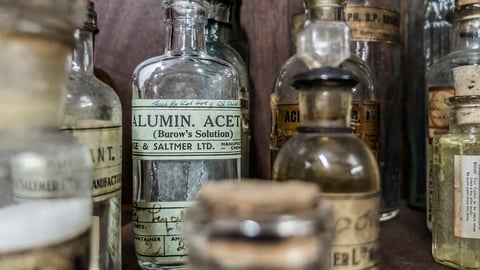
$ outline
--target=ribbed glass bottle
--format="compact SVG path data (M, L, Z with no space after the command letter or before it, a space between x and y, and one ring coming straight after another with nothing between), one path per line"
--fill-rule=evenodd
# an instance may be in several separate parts
M353 54L366 61L375 79L376 98L380 104L379 115L380 123L379 128L377 158L380 169L382 181L382 210L381 220L388 220L398 215L400 194L400 139L402 118L400 107L400 84L400 62L401 53L400 38L400 0L347 0L347 6L345 12L346 19L351 31L351 50Z
M325 199L332 205L335 230L330 260L332 269L376 269L378 263L380 200L380 179L377 163L373 154L367 145L354 134L350 124L352 95L351 87L358 83L353 74L340 68L323 67L299 74L293 78L293 84L299 91L299 99L301 123L296 134L280 150L274 164L273 179L280 181L296 179L314 183L318 185L320 189L319 197Z
M251 135L249 124L250 112L249 107L250 85L250 81L248 69L242 57L233 47L229 45L230 32L232 27L231 23L232 17L233 0L208 0L209 4L209 13L205 36L206 39L207 53L212 56L226 61L235 67L239 78L242 122L242 163L241 177L245 178L249 178L249 161Z
M352 122L356 134L370 146L372 150L376 153L378 128L378 104L374 91L374 79L370 70L364 61L349 53L349 30L343 19L343 11L346 1L338 0L305 0L305 22L296 34L297 53L288 59L282 67L274 83L271 99L271 113L272 121L270 141L271 161L273 165L277 153L284 143L295 134L300 123L300 118L298 106L298 92L290 84L293 77L297 74L320 66L341 66L355 74L359 79L359 83L352 88L353 99ZM294 19L300 22L299 16Z
M200 0L170 0L165 2L167 34L165 53L160 56L148 59L137 66L133 74L132 128L133 178L133 223L136 255L142 269L184 268L187 253L186 244L181 233L184 211L195 200L201 183L225 179L239 179L241 167L241 118L240 101L236 69L227 62L207 55L204 29L207 22L207 2Z
M66 63L73 47L73 31L83 22L86 9L82 7L79 1L20 1L0 1L0 69L4 72L0 72L0 98L3 103L0 107L0 213L4 221L0 226L0 269L17 269L30 270L45 269L68 270L74 269L89 270L91 215L92 211L91 190L91 174L92 166L89 152L78 140L58 130L61 118L65 94L65 87L68 77L68 69Z
M96 29L95 10L92 2L86 1L88 8L88 17L83 26L77 29L74 36L76 43L73 53L71 70L67 90L64 117L60 128L65 132L70 133L89 148L94 166L92 178L92 193L94 204L92 221L92 247L91 270L102 269L121 270L121 213L122 161L122 109L119 97L111 87L101 81L94 75L93 60L93 36Z
M426 90L425 85L426 75L431 65L441 57L447 54L450 49L450 39L451 25L446 18L447 12L453 9L454 5L454 0L423 0L410 2L406 27L407 30L405 46L406 50L405 88L405 98L407 106L405 122L407 127L408 153L408 165L409 193L409 205L416 208L425 209L427 204L426 186L427 170L425 157L426 129ZM428 212L426 217L427 217L432 214Z

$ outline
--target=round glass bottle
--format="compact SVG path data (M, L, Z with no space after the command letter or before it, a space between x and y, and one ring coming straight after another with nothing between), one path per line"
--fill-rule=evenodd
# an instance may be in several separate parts
M228 181L205 184L200 191L198 200L193 207L188 210L185 216L185 233L189 246L189 269L196 270L254 270L259 269L282 270L319 270L329 269L330 263L329 259L331 239L333 235L333 226L329 204L318 198L318 188L315 184L296 181L290 181L282 183L261 180L250 179L242 181Z
M355 135L350 127L352 87L358 82L350 72L337 68L325 67L296 75L292 84L299 90L299 99L301 123L298 129L298 133L289 140L280 151L274 164L273 178L278 181L285 181L289 179L297 179L317 184L320 188L320 196L331 203L333 211L333 222L337 225L332 246L331 259L331 269L371 269L376 267L378 262L380 199L380 180L378 168L374 155L367 145ZM338 225L346 223L345 227Z
M0 97L4 103L0 109L0 213L9 222L3 222L0 228L0 269L15 269L34 270L38 269L79 270L87 270L89 266L90 234L92 205L91 200L91 160L87 149L71 136L60 132L58 128L62 113L66 84L68 77L68 57L73 47L73 31L84 20L85 10L79 1L4 1L0 3L0 70L0 81L2 85Z
M457 269L480 269L480 261L478 257L480 250L480 234L478 218L480 214L480 210L478 206L480 189L479 185L480 157L480 96L456 96L448 99L451 110L451 119L448 133L435 135L433 141L433 197L432 212L433 216L432 229L432 253L435 261Z
M121 197L122 175L122 110L119 97L111 87L101 81L94 75L93 56L93 36L96 29L96 15L93 2L84 0L85 7L88 11L88 16L83 26L77 29L74 35L75 41L70 76L67 88L64 117L61 126L62 131L70 133L88 147L91 154L94 167L92 178L92 189L94 204L92 220L92 247L91 270L100 269L116 270L121 268Z

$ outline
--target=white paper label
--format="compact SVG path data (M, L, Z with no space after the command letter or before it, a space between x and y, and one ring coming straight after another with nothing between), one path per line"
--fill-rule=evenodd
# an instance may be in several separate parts
M479 182L480 160L480 156L454 155L455 170L454 203L454 222L455 230L454 234L458 237L480 239L480 187Z
M133 228L135 249L137 257L145 261L155 262L161 264L178 264L185 263L188 255L184 238L182 234L182 226L186 209L191 206L193 202L180 201L182 202L133 202Z
M132 101L132 152L133 158L143 160L173 160L180 159L184 160L207 159L227 159L240 158L241 150L241 125L240 100L168 100L138 99Z
M341 270L355 270L366 269L375 266L378 262L379 235L380 227L379 223L380 203L379 193L368 193L341 195L324 193L321 194L331 203L333 211L335 224L335 237L332 246L332 252L331 256L332 269Z

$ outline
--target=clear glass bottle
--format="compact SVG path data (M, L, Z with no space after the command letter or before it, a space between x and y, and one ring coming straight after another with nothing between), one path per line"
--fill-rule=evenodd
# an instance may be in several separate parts
M447 12L453 9L454 5L454 0L424 0L420 1L410 1L407 19L406 41L405 43L406 53L405 97L408 108L405 112L406 114L405 123L407 127L408 153L408 166L409 192L409 206L425 210L427 202L426 186L426 163L425 159L426 127L426 92L425 87L426 75L431 65L441 57L447 54L450 49L450 37L451 25L446 18ZM424 113L425 117L418 117ZM428 216L432 213L427 213L427 220Z
M296 134L281 149L274 164L273 173L273 178L278 181L285 181L289 179L297 179L317 184L321 191L320 196L329 201L333 210L333 222L336 226L331 255L331 269L371 269L376 267L378 263L380 200L380 181L379 170L374 155L367 145L355 135L350 127L352 87L358 82L352 73L339 68L324 67L299 74L294 79L293 84L299 91L299 98L301 123Z
M21 1L0 1L0 14L15 14L15 16L0 16L0 69L4 71L0 73L0 98L4 103L0 108L0 213L5 220L0 227L0 269L17 269L30 270L45 269L68 270L87 270L89 266L91 215L92 209L90 180L92 165L88 151L81 143L69 135L61 133L58 129L68 75L67 60L73 47L73 31L83 22L85 11L79 1Z
M92 178L92 192L94 204L93 208L92 239L92 254L90 270L103 269L109 269L114 270L121 269L121 201L122 173L122 109L119 97L112 88L97 78L94 73L93 62L93 36L96 29L96 15L92 1L84 1L85 7L88 11L88 17L83 26L76 30L74 35L76 43L73 52L71 70L67 89L64 116L61 128L64 132L70 133L89 148L94 166Z
M247 67L242 57L233 47L229 45L230 32L232 27L231 22L233 4L234 0L208 0L209 4L209 9L208 22L206 28L205 38L206 38L207 53L212 56L228 62L235 67L239 76L240 92L242 124L242 165L241 178L249 178L249 162L251 134L249 124L249 103L250 79Z
M351 31L351 52L366 62L374 74L376 97L380 104L379 115L380 122L379 126L377 160L380 168L382 183L382 192L381 221L392 219L398 215L400 199L400 141L402 115L400 109L400 77L401 50L400 41L400 0L347 0L347 6L345 10L346 19Z
M336 66L340 65L354 73L361 81L351 89L354 97L352 119L356 134L363 140L368 143L372 150L376 153L378 129L378 103L374 91L374 79L370 70L364 61L349 53L349 38L348 27L343 20L343 10L345 1L339 0L328 1L318 0L305 0L305 20L304 26L300 28L298 33L292 34L296 37L297 53L288 59L281 69L275 81L271 98L272 121L270 142L271 160L273 165L277 153L284 143L295 134L300 123L298 104L298 93L290 84L292 78L297 74L310 69L322 66ZM320 47L315 47L321 42L326 45ZM337 52L329 48L339 48ZM331 36L335 36L339 39L333 40ZM296 15L295 21L301 21Z
M204 33L207 20L207 2L199 0L170 0L165 2L167 37L165 52L162 56L151 58L138 65L133 75L132 127L133 177L133 225L137 258L142 269L153 269L165 267L176 268L184 268L187 253L184 240L179 229L182 224L184 210L195 200L201 184L210 181L225 179L239 179L241 166L241 121L240 102L236 69L227 62L207 55L205 37Z
M297 181L289 181L283 183L252 179L242 181L226 181L214 183L207 183L201 188L197 203L188 210L185 216L185 234L189 244L189 269L196 270L232 270L236 269L251 270L261 269L280 270L320 270L330 269L330 247L334 229L332 221L331 208L327 202L318 199L319 189L315 184ZM274 196L264 196L270 193Z
M457 269L480 269L480 260L478 256L480 248L480 239L478 218L480 214L480 210L478 206L480 189L478 183L478 178L480 159L480 98L478 94L480 89L477 85L477 96L457 96L448 98L451 108L451 119L448 133L433 136L433 202L432 211L433 215L432 230L432 253L435 261ZM475 72L476 74L470 78L478 79L478 65Z
M451 43L451 52L441 58L431 66L426 79L427 103L427 115L428 133L426 139L426 163L427 167L426 171L427 179L427 225L430 229L432 225L431 215L433 206L430 203L430 196L433 191L432 186L433 177L432 172L432 140L436 133L443 133L449 130L449 121L450 109L446 102L447 99L455 94L453 78L452 72L452 68L459 65L476 64L480 64L480 54L477 49L480 45L480 9L479 7L480 1L473 1L477 3L463 5L466 1L456 1L456 9L449 15L452 22Z

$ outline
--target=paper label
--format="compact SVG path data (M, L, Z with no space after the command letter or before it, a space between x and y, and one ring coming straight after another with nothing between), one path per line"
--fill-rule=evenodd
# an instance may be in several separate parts
M454 158L455 172L454 181L454 232L455 236L465 238L480 239L480 183L479 185L480 177L480 156L455 155Z
M191 206L194 202L133 202L133 227L135 250L138 258L145 261L149 261L164 264L178 264L185 263L188 255L184 238L182 234L182 226L186 209Z
M170 100L138 99L132 101L132 152L133 158L141 160L173 160L180 159L184 160L207 159L231 159L240 158L241 150L241 123L240 100Z
M399 12L382 8L367 7L352 5L348 5L345 9L345 14L347 23L350 28L352 41L383 42L399 45L401 43L400 28L400 16Z
M332 246L332 255L331 259L332 265L332 269L345 270L352 270L367 269L374 266L378 263L379 234L380 228L379 222L380 204L380 200L379 193L368 193L341 195L322 193L322 196L329 200L332 206L335 224L335 237Z
M352 104L352 115L351 119L354 132L359 138L367 144L372 151L376 154L378 149L379 133L379 102L355 102L355 100Z
M275 124L272 136L272 142L275 148L280 148L293 136L297 133L297 129L300 124L300 114L299 107L298 103L287 103L283 104L272 104L272 113L273 121Z
M428 134L430 139L432 139L436 131L444 131L448 130L450 121L450 107L447 103L448 98L454 96L454 90L449 88L431 88L428 92Z
M75 137L89 148L93 164L92 193L95 202L107 200L107 199L118 196L122 186L122 131L121 126L115 126L111 127L87 128L64 129L64 131L72 133Z

